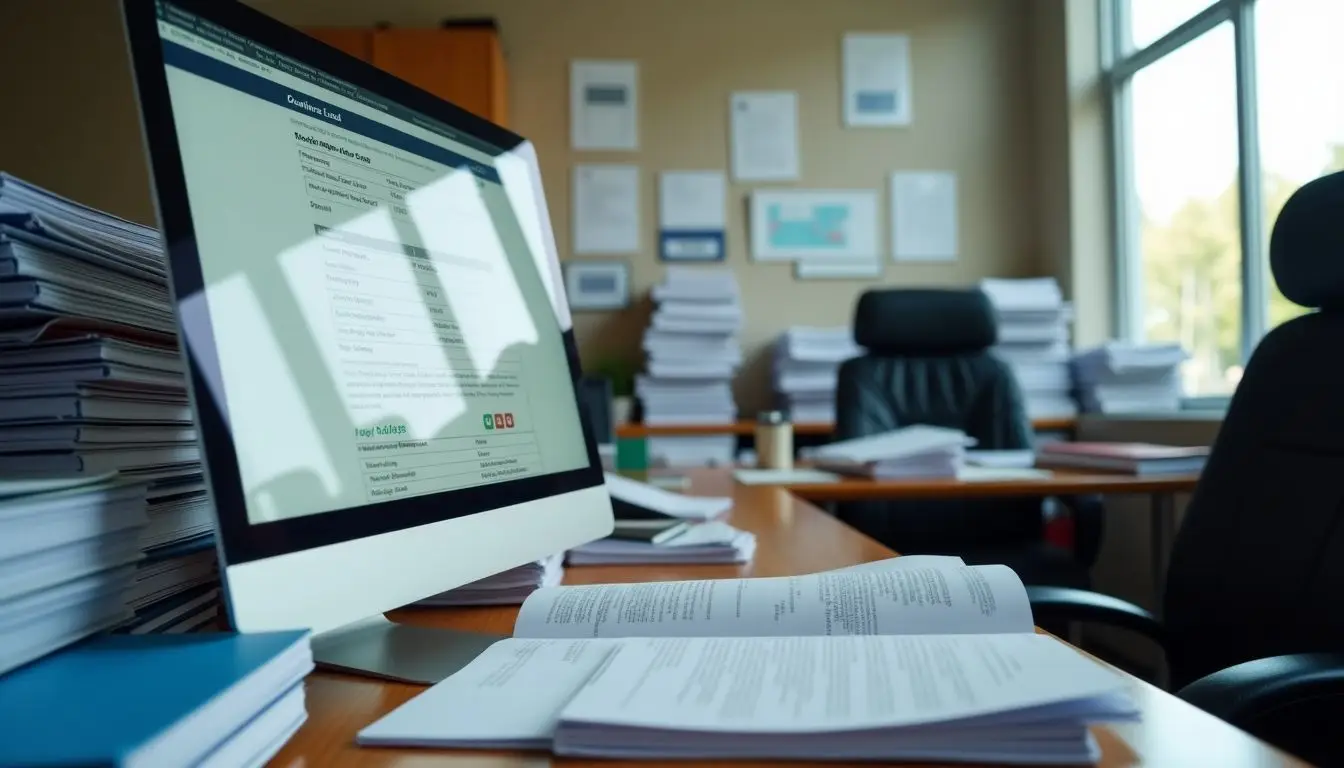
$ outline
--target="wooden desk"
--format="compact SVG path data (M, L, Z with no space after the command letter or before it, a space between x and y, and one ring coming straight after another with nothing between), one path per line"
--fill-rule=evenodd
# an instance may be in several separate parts
M892 556L890 551L833 519L812 505L778 488L737 486L726 473L696 476L692 491L706 495L733 495L735 504L729 520L734 525L754 532L759 540L754 563L743 566L629 566L577 567L566 570L566 584L803 574ZM524 753L373 749L354 746L355 732L418 693L417 687L318 671L307 679L308 721L271 764L283 768L312 768L357 765L421 768L429 766L467 766L471 768L526 767L585 764L613 768L618 762L559 760L543 753ZM1135 678L1131 687L1144 716L1141 723L1095 729L1107 768L1140 764L1170 766L1217 765L1224 768L1302 765L1250 736ZM517 611L514 607L395 611L392 618L413 623L495 633L510 633ZM635 762L626 764L646 768L656 763Z
M1151 565L1154 588L1160 593L1165 578L1166 558L1177 531L1175 498L1177 494L1193 492L1198 482L1198 474L1141 477L1125 474L1068 470L1055 470L1046 478L995 481L964 481L953 478L878 480L863 478L843 478L837 482L784 484L780 486L799 497L814 502L828 502L933 499L1028 497L1141 494L1149 496ZM729 470L705 470L704 472L730 475Z
M754 434L755 422L750 420L740 420L729 424L648 425L640 423L629 423L617 425L615 431L617 438L632 438L670 436L698 436L725 435L748 436ZM1076 425L1076 419L1070 418L1033 419L1033 428L1038 431L1072 431ZM794 424L795 434L808 436L829 435L835 430L832 422L803 422Z

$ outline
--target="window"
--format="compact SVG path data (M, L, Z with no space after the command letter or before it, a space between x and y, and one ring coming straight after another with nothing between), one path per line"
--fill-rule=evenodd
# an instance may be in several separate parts
M1142 48L1156 41L1161 37L1209 6L1213 0L1129 0L1129 44L1126 49Z
M1344 51L1331 36L1344 26L1344 3L1340 0L1100 0L1106 25L1105 66L1112 118L1119 298L1117 324L1122 335L1136 341L1179 342L1191 356L1181 372L1187 396L1225 396L1235 388L1247 358L1266 330L1306 311L1279 295L1268 269L1268 243L1275 217L1292 191L1323 173L1344 169Z
M1344 29L1344 3L1339 0L1265 0L1255 6L1258 115L1266 244L1278 213L1289 196L1304 183L1326 173L1344 170L1344 49L1337 44L1338 30ZM1267 299L1267 327L1273 327L1306 311L1283 297L1269 279Z
M1230 393L1240 368L1241 270L1242 251L1238 223L1237 173L1238 163L1233 35L1231 25L1226 23L1134 75L1132 87L1134 192L1138 211L1141 284L1139 318L1146 341L1179 342L1191 357L1182 370L1186 393L1198 395Z

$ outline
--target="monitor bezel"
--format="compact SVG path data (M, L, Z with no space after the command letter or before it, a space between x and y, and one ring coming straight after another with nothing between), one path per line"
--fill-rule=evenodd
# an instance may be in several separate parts
M180 343L207 481L215 510L221 558L230 566L372 537L469 516L603 485L603 475L595 438L579 392L581 372L573 330L558 317L588 458L585 468L335 510L254 525L249 520L235 442L219 404L214 399L203 372L220 369L213 345ZM179 301L203 291L204 283L157 25L156 0L123 0L124 17L160 228L165 243L169 288L181 339L187 338ZM171 4L251 40L502 149L502 154L525 143L524 138L308 36L241 3L222 3L210 0L171 0ZM562 284L553 288L564 301Z

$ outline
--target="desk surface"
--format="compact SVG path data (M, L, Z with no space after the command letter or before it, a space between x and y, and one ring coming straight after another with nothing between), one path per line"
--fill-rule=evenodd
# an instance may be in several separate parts
M693 492L709 495L732 495L736 503L728 521L738 527L753 531L759 539L754 563L744 566L612 566L571 568L566 572L566 584L684 579L792 575L845 566L890 556L890 551L781 489L735 485L726 473L708 473L695 475ZM271 764L285 768L360 765L418 768L425 766L467 766L477 768L571 764L542 753L481 752L358 748L353 741L356 732L422 690L413 686L323 672L311 674L307 682L308 721ZM1095 729L1103 748L1103 766L1146 764L1168 766L1217 765L1221 767L1301 765L1257 740L1155 688L1135 679L1132 687L1143 714L1142 723ZM398 611L391 618L412 623L505 634L511 631L517 607L478 608ZM611 768L618 764L602 760L591 765ZM647 767L655 764L641 761L629 765Z
M722 424L650 425L639 423L629 423L617 425L615 430L617 438L634 438L656 436L735 435L743 436L754 434L755 422L750 420L740 420L732 423ZM1038 431L1072 431L1076 426L1076 419L1068 417L1032 419L1032 427ZM793 425L795 433L801 435L830 435L834 430L834 424L829 422L801 422Z
M813 502L835 502L868 500L991 497L1040 497L1061 495L1187 493L1193 491L1198 481L1198 474L1141 477L1127 474L1069 470L1052 470L1050 477L1026 479L986 481L965 481L954 478L929 478L882 480L857 477L843 477L835 482L782 484L791 494ZM730 470L697 470L690 473L703 481L718 482L731 477Z

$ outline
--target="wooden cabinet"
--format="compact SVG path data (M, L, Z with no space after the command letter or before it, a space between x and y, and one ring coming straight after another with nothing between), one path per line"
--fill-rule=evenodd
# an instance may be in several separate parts
M490 22L467 22L459 24L451 23L439 28L307 28L307 33L337 48L360 58L437 96L501 125L507 125L507 81L502 48L496 27Z

